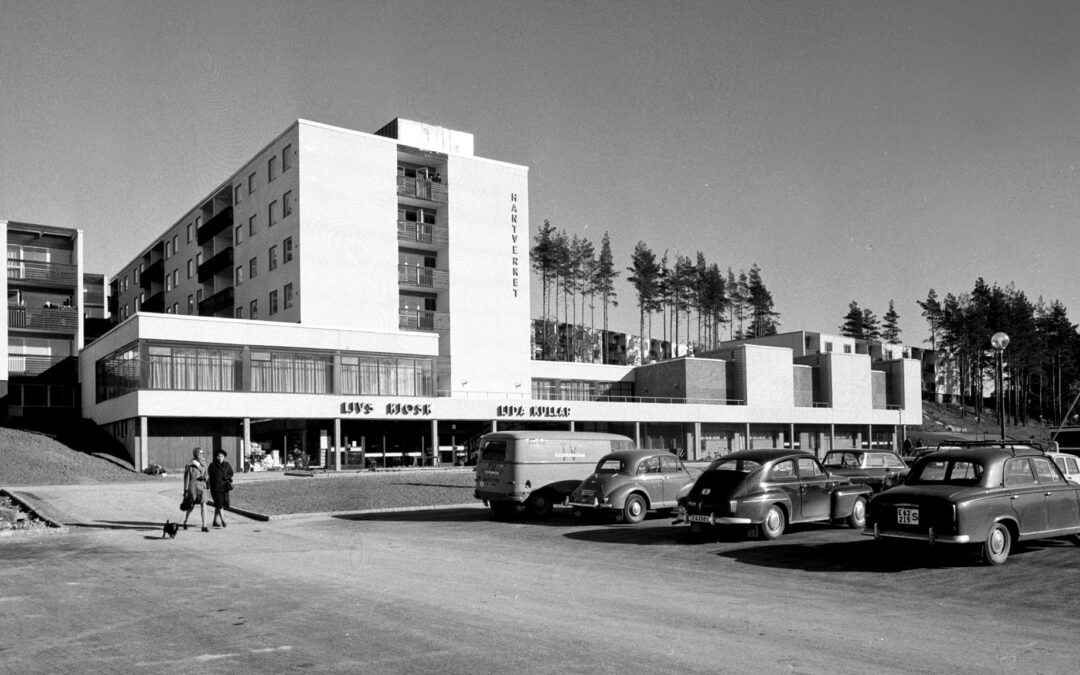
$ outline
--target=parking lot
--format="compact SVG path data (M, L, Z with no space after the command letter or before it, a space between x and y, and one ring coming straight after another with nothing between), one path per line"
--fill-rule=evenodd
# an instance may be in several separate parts
M1020 546L1004 567L983 567L974 556L950 550L878 543L849 529L824 525L796 526L774 543L728 537L694 539L668 519L652 516L639 526L576 520L563 508L544 521L498 522L480 507L261 522L233 520L226 531L183 532L174 540L160 539L160 522L129 520L73 527L71 533L0 540L5 670L24 672L90 671L247 672L293 669L339 672L803 672L1076 672L1080 667L1080 600L1073 591L1080 568L1080 548L1062 541Z

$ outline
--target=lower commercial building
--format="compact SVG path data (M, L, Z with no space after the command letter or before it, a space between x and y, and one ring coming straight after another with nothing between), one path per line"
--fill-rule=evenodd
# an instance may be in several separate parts
M695 460L745 447L794 446L818 452L834 447L900 446L904 426L921 423L919 362L860 353L798 351L782 344L737 343L701 358L676 358L643 365L557 362L534 359L529 302L530 247L527 167L474 156L472 134L396 119L373 135L299 120L160 234L113 278L110 304L117 324L81 352L82 412L126 446L136 467L181 467L194 447L225 450L237 467L268 468L297 463L330 469L462 462L481 434L494 430L540 427L624 433L644 447L667 447Z

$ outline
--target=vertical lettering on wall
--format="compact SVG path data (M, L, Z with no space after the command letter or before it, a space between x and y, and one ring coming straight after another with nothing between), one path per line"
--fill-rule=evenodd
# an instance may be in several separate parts
M510 193L510 216L511 238L511 273L512 283L511 285L513 297L518 297L519 289L519 264L518 241L518 229L517 221L518 217L517 200L517 193Z

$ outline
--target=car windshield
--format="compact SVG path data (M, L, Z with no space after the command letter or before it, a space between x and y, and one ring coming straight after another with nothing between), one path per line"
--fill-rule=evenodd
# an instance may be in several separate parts
M603 474L611 474L618 473L624 469L624 461L617 459L602 459L598 464L594 473Z
M850 452L834 452L827 453L824 459L824 466L831 468L854 468L860 466L860 457L858 453Z
M908 485L923 484L937 484L963 486L973 486L978 484L983 474L983 465L967 459L934 459L920 463L914 468L906 481Z

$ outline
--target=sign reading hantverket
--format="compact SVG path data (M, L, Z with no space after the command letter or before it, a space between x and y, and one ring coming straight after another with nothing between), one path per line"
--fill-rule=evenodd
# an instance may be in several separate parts
M517 193L511 193L510 200L511 249L512 255L512 290L514 298L518 297L519 277L520 266L519 259L519 250L518 241L519 237L517 219L518 219L517 198Z

